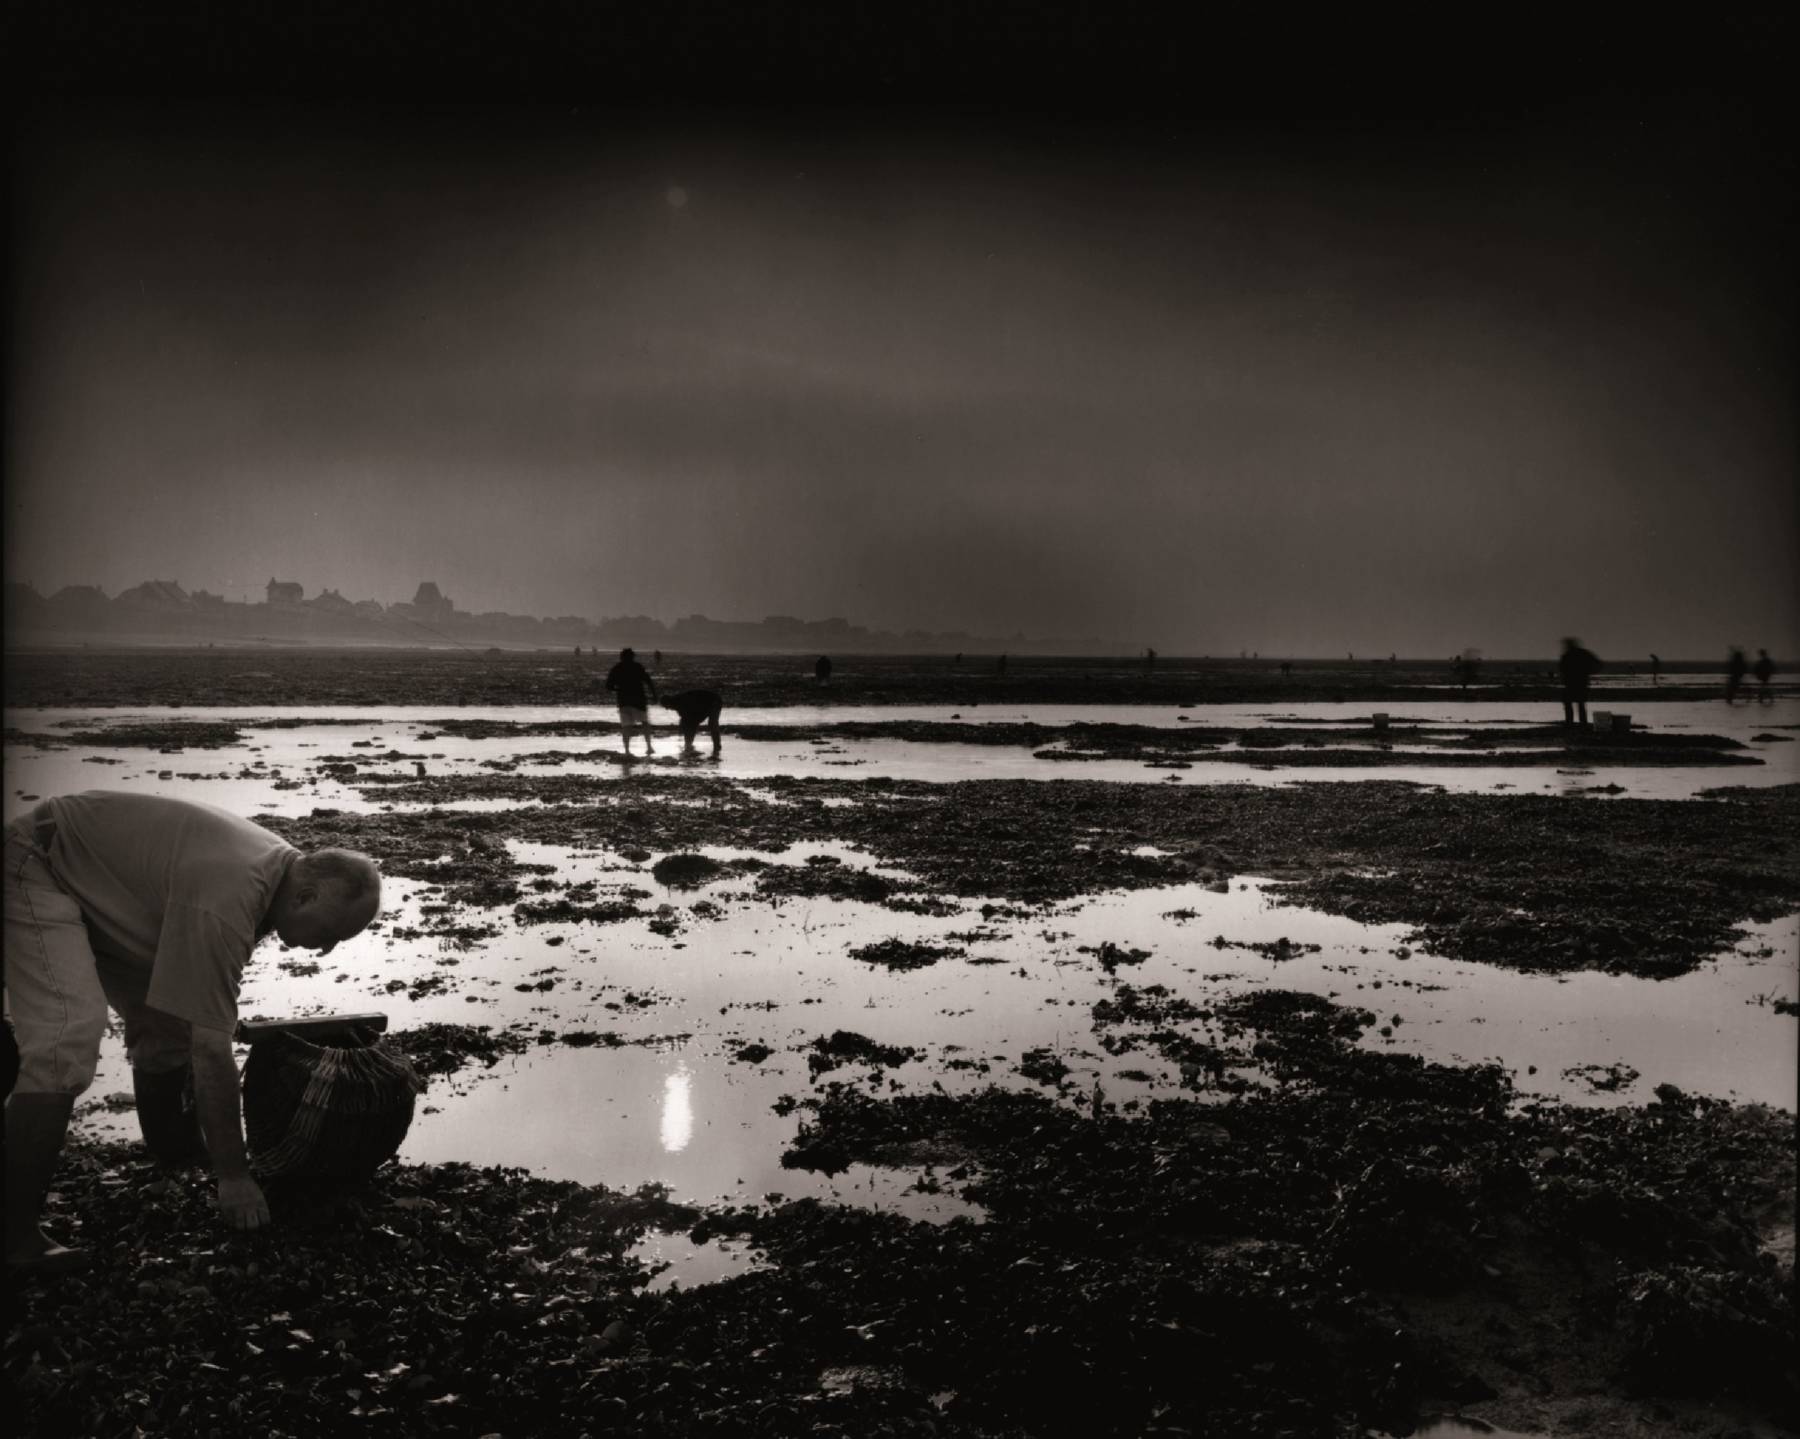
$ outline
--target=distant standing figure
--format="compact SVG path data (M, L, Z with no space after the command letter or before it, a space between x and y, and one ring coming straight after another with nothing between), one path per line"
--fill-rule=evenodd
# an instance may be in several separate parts
M1579 723L1582 728L1589 726L1586 699L1591 677L1601 666L1601 662L1596 655L1582 646L1577 638L1567 636L1563 641L1563 651L1558 664L1562 690L1562 700L1565 716L1564 724Z
M631 754L632 729L642 727L646 755L654 754L646 694L656 696L655 686L647 671L636 661L634 649L627 647L621 650L619 660L609 671L604 682L604 689L616 695L624 749L627 756Z
M660 668L663 658L661 651L658 649L653 652L653 664L655 668Z
M960 667L963 657L962 652L957 652L954 657L953 662L953 666Z
M678 712L684 754L695 753L694 741L702 722L708 725L713 757L717 758L721 751L720 715L722 708L721 696L713 690L689 690L662 701L663 706Z
M1287 676L1291 674L1291 663L1283 661L1280 666L1280 671L1283 676Z
M1751 669L1759 684L1758 700L1762 703L1773 703L1771 684L1775 666L1766 649L1758 649L1759 659Z
M1005 675L1007 666L1007 655L1003 652L998 658L996 666L996 675Z
M1652 671L1653 685L1660 685L1660 674L1661 664L1660 659L1654 652L1650 656Z
M1732 646L1729 656L1726 683L1726 698L1728 703L1734 703L1750 668L1741 647Z
M1153 670L1155 666L1157 655L1156 650L1152 647L1147 647L1145 654L1146 670Z
M833 664L830 658L826 656L820 656L816 661L814 671L816 681L822 684L829 682L833 668Z

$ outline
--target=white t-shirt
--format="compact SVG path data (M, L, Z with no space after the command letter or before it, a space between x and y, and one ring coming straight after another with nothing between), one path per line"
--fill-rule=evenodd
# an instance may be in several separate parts
M82 909L96 957L147 976L146 1002L154 1009L204 1028L229 1032L235 1028L241 975L276 890L299 852L276 835L228 811L197 802L111 791L89 791L45 801L56 830L49 854L49 870Z

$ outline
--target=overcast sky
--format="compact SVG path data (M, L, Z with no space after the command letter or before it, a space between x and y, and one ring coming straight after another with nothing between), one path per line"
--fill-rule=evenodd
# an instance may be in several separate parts
M538 613L841 617L874 627L1101 638L1170 652L1547 654L1569 632L1605 655L1713 656L1730 643L1798 650L1791 182L1773 146L1726 106L1670 99L1641 114L1559 104L1475 133L1431 126L1370 138L1314 126L1155 138L1043 125L744 123L720 115L627 120L586 110L52 109L33 121L17 175L7 456L7 573L40 589L165 578L243 599L275 577L393 602L432 578L464 609Z

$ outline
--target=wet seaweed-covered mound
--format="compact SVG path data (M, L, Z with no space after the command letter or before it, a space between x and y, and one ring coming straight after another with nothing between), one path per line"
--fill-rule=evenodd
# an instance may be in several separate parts
M1780 1418L1800 1399L1800 1371L1789 1349L1796 1303L1790 1245L1785 1263L1764 1245L1772 1221L1792 1221L1794 1116L1689 1099L1666 1087L1654 1106L1603 1111L1539 1105L1516 1111L1505 1075L1354 1048L1366 1017L1310 997L1264 992L1233 1012L1282 1081L1213 1103L1159 1100L1136 1116L1004 1091L881 1098L833 1085L785 1161L826 1168L918 1150L965 1154L966 1195L987 1206L986 1245L957 1252L963 1322L1029 1371L1022 1389L1047 1402L1044 1429L1057 1432L1057 1404L1075 1402L1072 1375L1105 1397L1114 1421L1092 1432L1176 1431L1329 1433L1340 1419L1397 1424L1396 1412L1493 1400L1539 1417L1642 1401L1654 1408L1702 1397L1714 1412ZM1008 1287L989 1265L1044 1274L1044 1292L986 1305L984 1283ZM983 1392L948 1343L929 1382ZM1266 1280L1243 1311L1214 1308L1249 1271ZM1256 1376L1276 1375L1295 1411L1258 1407ZM1205 1392L1187 1392L1171 1373L1206 1372ZM1058 1291L1051 1275L1085 1275L1073 1292ZM909 1337L938 1356L923 1326Z
M124 1146L77 1144L65 1161L49 1222L97 1256L90 1275L18 1292L3 1354L23 1433L338 1433L745 1435L1327 1435L1407 1432L1421 1412L1472 1405L1507 1426L1565 1433L1767 1432L1796 1402L1793 1271L1763 1246L1769 1217L1793 1212L1793 1116L1690 1099L1667 1087L1644 1109L1515 1108L1505 1076L1356 1049L1359 1014L1265 995L1230 1011L1245 1040L1285 1054L1292 1077L1215 1102L1163 1099L1136 1113L1003 1091L871 1098L856 1085L829 1085L792 1149L796 1166L936 1154L987 1212L939 1226L808 1201L712 1213L502 1171L394 1166L327 1214L281 1208L274 1231L236 1236L218 1230L204 1175L167 1176ZM652 1295L623 1247L648 1223L754 1241L768 1266L719 1284ZM838 1034L826 1047L861 1054L870 1042Z
M1440 794L1393 782L1175 789L1076 782L970 781L949 784L774 778L753 788L721 780L643 779L624 795L610 780L495 776L479 780L421 781L397 786L390 797L444 806L472 796L570 800L519 811L348 814L322 809L304 817L260 816L258 820L304 849L337 844L375 854L389 873L437 882L456 902L491 905L519 900L524 866L502 840L671 852L717 843L773 851L804 840L846 843L911 876L903 883L842 863L764 866L756 892L870 900L905 909L911 895L1046 903L1110 889L1184 884L1229 873L1279 877L1281 898L1372 923L1409 923L1420 941L1449 957L1530 970L1601 969L1658 978L1686 973L1733 941L1745 920L1770 921L1800 906L1800 785L1713 791L1698 802ZM542 918L629 918L628 910L565 911L549 900ZM669 805L698 784L706 786L707 805Z

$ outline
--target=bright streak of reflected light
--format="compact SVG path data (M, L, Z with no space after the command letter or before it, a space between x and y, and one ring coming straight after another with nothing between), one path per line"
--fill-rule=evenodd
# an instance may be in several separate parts
M674 1153L684 1150L692 1137L693 1122L690 1087L690 1076L685 1069L669 1075L665 1081L665 1091L661 1123L661 1141L665 1152Z

